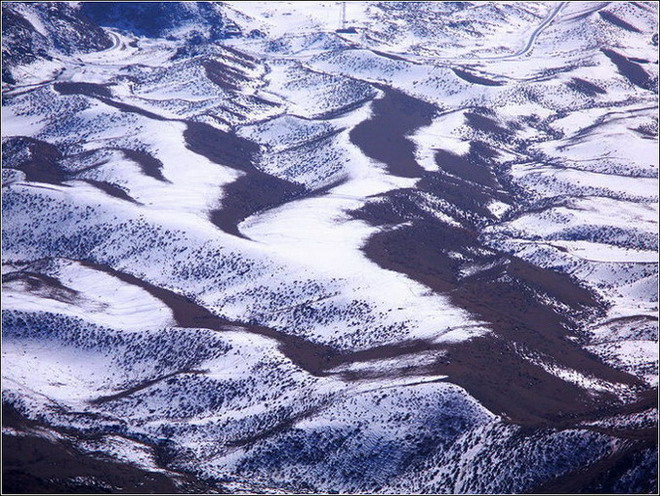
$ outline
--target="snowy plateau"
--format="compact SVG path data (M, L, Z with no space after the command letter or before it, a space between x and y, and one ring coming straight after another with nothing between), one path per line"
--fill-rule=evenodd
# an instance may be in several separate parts
M658 3L650 2L245 2L2 2L2 455L4 492L497 494L504 493L657 493L658 280Z

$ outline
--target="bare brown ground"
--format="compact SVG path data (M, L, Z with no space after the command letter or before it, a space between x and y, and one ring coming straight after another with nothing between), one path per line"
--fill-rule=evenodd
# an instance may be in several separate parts
M503 190L490 163L494 152L484 145L474 141L470 154L464 158L439 150L437 159L441 172L425 173L414 189L393 191L380 196L380 202L367 204L353 215L375 225L399 226L373 235L363 248L365 254L381 267L399 272L450 298L451 302L490 326L493 334L447 346L447 354L438 358L433 366L418 367L410 373L446 374L452 382L463 387L489 409L519 424L567 426L578 420L614 413L626 407L614 392L589 394L582 388L547 371L548 365L578 372L590 378L618 385L640 394L649 388L635 377L611 367L580 347L578 330L580 322L602 312L602 303L591 293L564 274L537 267L517 258L487 247L480 242L478 223L472 218L493 218L486 206L492 199L511 199L511 195ZM389 98L374 102L374 114L365 132L351 133L351 139L366 155L379 158L381 151L390 172L413 178L421 172L411 148L398 146L395 153L383 145L389 134L425 125L427 113L410 113L404 127L400 125L401 101L416 109L413 97ZM422 190L446 201L464 215L464 228L453 227L422 211L415 204L416 190ZM467 121L472 127L497 139L506 139L511 132L486 116L470 111ZM460 253L475 265L495 264L470 276L460 277L462 264L449 253ZM657 403L654 395L641 396L636 407L643 409ZM433 350L417 342L417 352ZM559 311L553 301L565 306Z
M491 301L498 302L497 298L479 304L484 306L470 308L491 317L491 323L501 334L496 337L480 338L450 346L419 340L380 346L355 352L341 352L331 347L264 326L237 322L217 316L185 296L154 285L134 276L103 265L85 261L78 261L83 265L108 274L141 288L167 305L172 311L176 325L189 328L208 328L219 332L234 331L254 333L277 341L281 352L297 365L311 374L319 376L336 374L349 381L374 379L411 375L448 375L450 381L463 386L489 409L518 423L533 425L550 425L567 427L594 414L602 415L644 410L655 403L654 395L642 395L636 405L622 405L609 395L592 398L581 389L552 375L519 354L519 348L524 347L545 354L557 351L569 355L559 362L582 371L587 367L589 372L607 380L624 382L639 387L637 383L628 375L605 366L578 347L572 347L572 342L556 338L552 333L556 330L553 326L529 329L516 320L527 311L523 308L511 315L487 307ZM435 364L394 370L377 369L377 372L339 372L332 370L341 365L393 358L401 356L436 352L437 356ZM469 299L460 302L466 307L474 302ZM122 396L130 394L130 390L116 393ZM137 385L138 390L148 386ZM487 287L482 294L491 292Z
M93 454L80 451L76 445L77 440L73 433L62 431L63 439L49 439L36 434L58 430L37 421L27 419L11 406L3 402L2 409L3 427L15 429L23 434L18 436L2 434L2 494L105 493L147 493L162 494L223 492L222 488L206 484L187 474L169 471L168 473L147 471L130 464L115 460L102 453ZM160 447L152 446L158 460Z
M143 150L134 150L125 148L120 149L128 159L134 161L140 166L143 173L148 176L163 182L170 182L163 176L162 171L163 165L161 161L149 153Z
M460 78L471 83L476 84L488 86L500 86L503 84L497 81L490 80L481 76L476 75L461 69L453 68L453 72Z
M630 487L630 482L622 486L626 489L617 491L613 490L628 471L633 471L641 469L650 473L657 469L652 462L645 461L643 456L653 452L657 452L657 436L656 438L636 441L628 441L613 453L589 466L572 471L567 474L545 483L529 492L531 494L593 494L614 493L647 494L658 494L657 479L650 478L642 480L638 477L637 487Z
M221 130L204 123L167 118L133 105L113 100L111 92L107 87L91 83L67 83L54 84L55 90L64 95L82 95L99 100L124 112L135 113L151 119L162 121L177 121L185 124L184 138L189 149L215 163L241 171L245 174L225 188L222 206L210 213L210 221L223 231L239 237L244 237L238 229L238 224L248 216L260 211L278 206L292 199L301 197L306 191L303 186L263 173L254 165L260 152L259 145L234 133ZM165 180L161 172L162 163L150 155L139 151L122 149L127 157L137 162L147 174L160 180ZM104 191L118 197L122 196L120 192L106 187ZM223 73L223 77L236 82L235 75ZM212 73L219 77L214 71L222 69L217 65L213 65Z
M568 302L577 314L595 303L589 294L564 275L540 269L513 257L506 257L507 264L458 281L447 253L453 246L445 244L450 237L440 229L420 224L378 234L371 238L364 250L367 256L383 267L404 273L441 294L447 295L454 304L469 311L477 318L486 321L494 331L494 335L474 339L447 347L448 355L438 359L435 365L413 373L447 374L450 381L463 387L491 411L521 423L560 424L602 413L610 407L613 412L622 405L615 394L589 395L581 388L546 371L544 367L533 362L532 358L570 370L576 370L587 376L641 391L646 387L635 377L607 366L569 339L571 321L535 299L530 289L543 291L563 302ZM649 407L653 402L647 401L640 408Z
M64 157L56 146L45 141L32 138L19 136L11 139L24 141L29 157L16 168L24 173L28 182L38 182L62 186L70 186L65 182L77 179L77 172L68 172L60 166L60 162ZM83 181L111 196L130 202L137 203L128 193L121 188L109 182L90 179L83 179Z
M255 143L231 133L223 132L205 124L197 123L188 123L188 127L184 134L188 148L214 162L246 173L224 188L224 195L221 207L211 212L210 220L223 231L243 238L237 226L245 218L257 212L280 205L290 200L301 196L305 191L305 187L264 173L254 166L261 148Z
M421 126L430 124L436 109L431 105L408 96L401 92L384 86L377 86L385 93L382 98L373 100L372 107L373 114L371 118L357 125L350 133L351 142L359 146L364 154L385 164L392 175L403 177L419 177L424 173L424 169L418 165L414 158L414 143L405 137L409 132Z
M67 178L67 173L58 165L63 156L56 146L45 141L23 136L16 136L8 139L15 143L21 141L28 153L28 159L22 163L18 169L24 173L27 181L61 185ZM3 142L3 156L5 152L5 145Z
M601 50L612 62L616 66L619 73L631 82L631 83L644 89L653 90L654 83L651 77L640 64L637 63L613 50L602 48Z
M479 241L475 226L457 229L416 211L411 224L374 235L363 249L368 257L382 267L403 273L438 292L449 296L452 302L491 325L493 335L449 346L447 355L439 358L434 366L418 367L409 373L447 374L451 381L464 387L488 408L519 423L560 425L619 409L623 406L614 393L586 394L583 389L548 372L537 362L542 361L636 391L642 391L647 388L633 376L610 367L582 349L574 340L578 322L600 311L601 303L567 276L533 266L517 258L491 251L489 255L473 255L487 250ZM385 163L390 173L404 177L421 177L417 187L467 211L488 218L487 203L502 192L497 190L497 177L488 165L488 149L477 151L468 162L446 154L441 156L450 174L427 174L415 161L413 144L404 137L411 131L430 122L435 110L432 106L389 88L379 87L386 95L373 103L373 116L356 127L350 134L351 140L367 155ZM225 133L205 124L187 123L186 142L191 149L215 162L242 170L246 175L232 185L223 209L212 217L229 233L245 215L296 196L296 187L259 172L252 165L258 146L231 133ZM138 285L158 296L173 309L178 324L187 327L204 327L221 330L234 326L278 340L282 351L301 367L313 374L324 374L337 365L362 359L371 360L436 349L435 345L419 341L375 348L366 352L344 353L263 326L246 326L219 318L188 299L116 271L112 274ZM375 224L398 224L408 220L410 203L399 204L406 197L395 192L384 196L386 205L368 205L357 216ZM470 277L458 278L460 266L447 254L451 251L467 254L476 264L502 259L496 266ZM484 132L503 137L509 132L488 117L471 112L468 123ZM84 93L104 101L109 100L103 90L92 86L64 87L65 91ZM539 295L566 305L570 312L559 312ZM118 108L152 117L151 113L113 101ZM647 398L642 405L647 407L654 402ZM107 267L95 266L99 270L113 271Z

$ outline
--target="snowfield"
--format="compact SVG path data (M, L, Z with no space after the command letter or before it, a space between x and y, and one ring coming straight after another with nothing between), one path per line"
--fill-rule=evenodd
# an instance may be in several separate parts
M238 2L189 3L3 3L2 210L2 356L4 489L10 492L46 492L445 493L653 493L657 488L658 260L658 7L650 2ZM57 472L47 463L62 460Z

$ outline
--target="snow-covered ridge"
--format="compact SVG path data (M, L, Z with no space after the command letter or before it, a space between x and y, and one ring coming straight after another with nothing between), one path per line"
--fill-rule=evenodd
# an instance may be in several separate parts
M12 414L2 433L14 443L51 441L51 456L60 445L87 462L99 451L115 462L89 478L73 471L39 476L54 490L69 487L114 490L132 485L115 477L131 467L149 475L142 490L175 491L450 493L465 492L653 492L655 393L657 389L658 172L657 7L654 3L538 2L347 2L341 31L342 2L203 2L190 4L3 4L3 172L3 406Z

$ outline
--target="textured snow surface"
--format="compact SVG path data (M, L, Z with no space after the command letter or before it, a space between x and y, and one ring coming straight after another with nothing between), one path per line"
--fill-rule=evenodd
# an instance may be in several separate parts
M75 3L60 11L29 3L4 6L24 21L3 21L3 142L3 401L25 420L25 427L3 427L3 434L66 441L87 457L95 453L173 479L183 493L187 476L218 491L399 493L653 492L658 356L658 124L657 3L646 2L346 2L346 28L341 32L341 2L225 2L176 8L158 36L106 20L94 46L81 35L88 27ZM99 482L79 476L76 488Z

